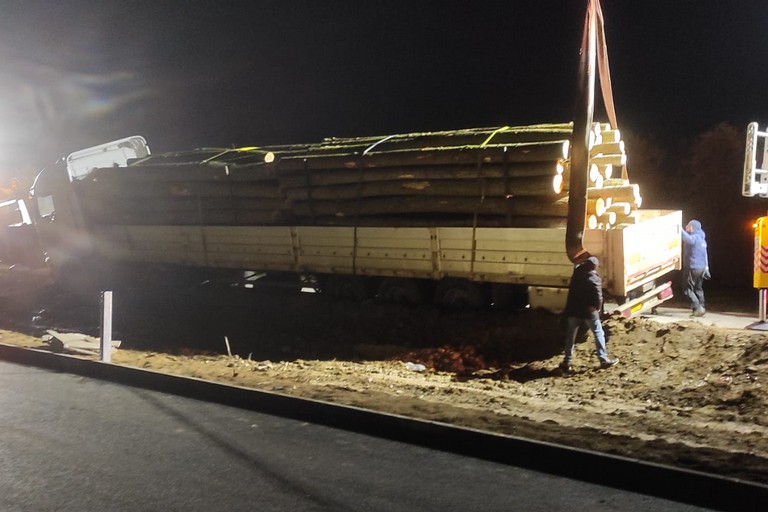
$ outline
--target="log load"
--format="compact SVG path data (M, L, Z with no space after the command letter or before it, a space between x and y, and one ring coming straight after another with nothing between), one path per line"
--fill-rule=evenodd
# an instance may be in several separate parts
M99 168L75 184L85 220L95 224L269 225L507 226L526 227L561 227L566 224L570 171L569 152L572 123L403 134L377 137L329 138L319 143L229 149L211 148L149 156L131 163L127 168ZM606 124L595 123L591 132L586 227L605 229L620 222L632 222L632 212L641 205L639 189L625 178L626 153L619 132Z

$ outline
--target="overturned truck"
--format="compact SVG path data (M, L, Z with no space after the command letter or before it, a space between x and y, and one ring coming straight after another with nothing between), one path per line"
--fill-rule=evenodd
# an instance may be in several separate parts
M590 0L587 7L580 57L576 110L573 123L484 128L352 138L328 138L318 143L229 149L207 149L152 155L142 137L133 137L72 153L62 165L40 173L34 186L32 211L40 241L54 270L64 277L73 266L96 260L143 265L193 268L212 273L226 272L289 276L333 296L360 299L370 296L410 302L432 300L445 306L478 306L510 296L525 297L525 304L559 309L564 303L573 265L592 254L600 257L606 293L616 299L618 311L627 316L653 307L672 296L668 273L680 267L682 212L642 209L639 187L628 179L625 150L613 106L601 9L597 0ZM596 76L598 69L608 123L593 123Z
M564 302L573 264L566 250L566 224L575 216L583 226L583 248L600 258L606 293L615 298L620 312L627 316L654 307L673 295L666 275L680 267L681 211L642 210L639 187L625 177L626 156L619 132L606 124L594 123L590 131L589 163L585 177L586 208L570 208L572 123L527 126L486 128L354 138L328 138L318 143L229 149L207 149L152 155L142 137L133 137L72 153L62 165L42 171L33 186L33 218L51 267L65 274L71 265L98 259L136 264L184 266L205 271L287 276L332 296L360 299L371 296L407 302L433 301L441 305L478 307L511 296L530 305L559 309Z

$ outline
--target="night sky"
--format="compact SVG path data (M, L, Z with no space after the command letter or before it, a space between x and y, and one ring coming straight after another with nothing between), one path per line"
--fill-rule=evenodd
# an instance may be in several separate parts
M487 126L572 121L578 57L586 0L531 0L475 1L390 0L379 2L358 0L100 1L0 0L0 172L6 173L42 167L71 151L128 135L143 134L155 152L206 146L251 145L316 141L326 136L368 135ZM752 121L768 124L768 66L763 61L768 52L768 3L764 0L603 0L609 54L620 127L652 139L672 141L695 135L725 121L741 127Z

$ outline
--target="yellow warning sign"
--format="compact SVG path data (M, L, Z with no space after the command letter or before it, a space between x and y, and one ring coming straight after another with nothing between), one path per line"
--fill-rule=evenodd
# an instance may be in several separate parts
M762 289L768 288L768 217L760 217L755 224L754 268L754 273L753 284L755 288Z

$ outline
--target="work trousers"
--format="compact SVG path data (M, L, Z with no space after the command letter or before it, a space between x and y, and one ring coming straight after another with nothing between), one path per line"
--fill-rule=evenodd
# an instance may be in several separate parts
M564 362L569 365L572 360L575 342L579 327L583 325L588 326L594 336L597 355L601 362L608 362L608 355L606 349L606 343L604 331L601 323L599 311L594 311L589 318L568 317L567 322L567 330L564 345Z
M692 269L686 268L683 272L682 280L683 292L684 296L689 300L691 308L694 311L705 308L705 300L703 288L703 285L705 269Z

